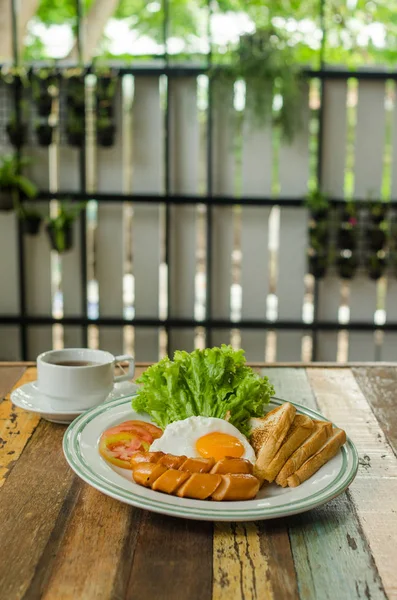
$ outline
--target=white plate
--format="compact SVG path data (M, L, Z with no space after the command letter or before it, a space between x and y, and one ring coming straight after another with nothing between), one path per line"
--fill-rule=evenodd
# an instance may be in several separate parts
M275 518L300 513L323 504L343 492L355 477L358 466L358 454L349 438L337 455L308 480L296 488L282 488L274 484L264 487L254 500L239 502L216 502L195 500L166 495L140 486L134 483L130 471L112 466L99 455L98 446L100 436L103 431L126 420L135 419L150 421L149 416L135 413L131 407L131 396L98 406L78 417L65 433L63 444L64 454L71 468L85 481L108 496L137 507L176 517L214 521L244 521ZM295 403L298 412L320 420L325 420L320 414ZM268 405L268 411L284 401L275 399Z
M18 407L28 411L40 414L41 417L52 422L62 424L69 424L77 417L86 411L63 411L55 410L51 407L49 399L40 393L37 386L37 380L23 385L13 391L10 397L13 404ZM130 382L121 382L115 385L105 402L123 397L127 394L134 394L138 386Z

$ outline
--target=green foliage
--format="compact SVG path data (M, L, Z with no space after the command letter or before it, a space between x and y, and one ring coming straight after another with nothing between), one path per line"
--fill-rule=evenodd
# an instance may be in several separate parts
M0 189L13 191L18 190L30 198L34 198L37 194L37 188L35 184L26 177L20 174L21 167L28 165L30 161L26 158L18 159L17 155L4 155L0 157Z
M327 196L318 189L313 189L306 197L305 202L308 209L314 213L318 212L327 211L329 208L329 202Z
M66 201L60 203L59 209L56 217L47 218L46 221L47 225L56 230L63 230L74 222L84 208L86 204L85 202L78 203L66 202Z
M216 75L218 81L228 84L242 78L246 84L246 107L253 117L254 125L261 125L271 121L275 115L276 122L280 127L282 136L286 141L291 141L300 125L301 95L301 81L293 50L288 44L287 38L282 31L273 27L257 29L254 33L240 36L239 43L236 48L230 48L227 57L228 61L221 70L215 68L212 75ZM273 107L273 98L277 94L282 100L282 106L274 116Z

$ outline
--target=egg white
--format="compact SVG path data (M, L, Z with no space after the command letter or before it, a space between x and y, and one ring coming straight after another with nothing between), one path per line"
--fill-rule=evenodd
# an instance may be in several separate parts
M154 441L150 447L150 451L160 451L178 456L185 455L190 458L200 457L195 447L198 439L210 433L224 433L233 436L239 440L244 448L244 453L241 458L244 458L255 464L255 452L243 434L235 427L223 419L209 417L193 416L186 419L174 422L168 425L165 429L162 436Z

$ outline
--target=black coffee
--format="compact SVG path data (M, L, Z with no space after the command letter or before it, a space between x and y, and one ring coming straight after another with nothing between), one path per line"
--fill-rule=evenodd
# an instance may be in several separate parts
M76 367L80 367L91 366L97 364L99 364L93 361L81 361L78 360L74 361L62 361L51 363L58 366Z

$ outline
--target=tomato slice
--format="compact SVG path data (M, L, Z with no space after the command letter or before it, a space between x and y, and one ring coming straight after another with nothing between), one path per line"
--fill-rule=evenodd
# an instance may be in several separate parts
M99 444L99 451L102 457L114 465L131 470L132 466L130 460L133 453L137 451L148 451L152 442L162 435L162 430L156 426L140 421L127 421L109 429L102 433Z

